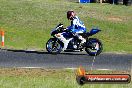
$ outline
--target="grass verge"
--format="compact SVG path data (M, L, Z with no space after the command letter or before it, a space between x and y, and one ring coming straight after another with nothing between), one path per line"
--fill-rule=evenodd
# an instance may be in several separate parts
M83 86L78 85L76 81L76 79L75 70L69 70L53 69L29 69L7 68L0 68L0 88L131 88L132 84L131 83L129 84L86 84ZM91 72L94 73L111 74L112 73L116 74L121 73L121 74L128 73L127 71L96 71Z

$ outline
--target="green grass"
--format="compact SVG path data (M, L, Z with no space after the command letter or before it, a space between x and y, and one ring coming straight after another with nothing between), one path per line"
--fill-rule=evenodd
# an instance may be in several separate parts
M78 83L77 85L76 79L75 70L63 70L57 69L59 70L49 69L25 69L9 68L1 68L0 71L0 88L131 88L132 83L128 84L86 84L82 86L81 87ZM99 73L101 72L107 74L114 73L114 71L94 71L94 73Z
M132 29L131 31L132 25L132 7L130 6L118 5L102 4L81 4L77 3L69 2L65 0L0 0L0 26L1 30L5 30L5 47L3 48L18 49L28 49L45 50L45 45L47 41L50 37L50 32L59 22L63 23L65 27L69 25L70 25L70 23L66 18L66 12L69 10L74 10L77 14L84 22L86 26L88 31L93 27L98 27L103 31L93 37L96 37L103 41L104 47L104 52L121 52L132 53L132 33Z

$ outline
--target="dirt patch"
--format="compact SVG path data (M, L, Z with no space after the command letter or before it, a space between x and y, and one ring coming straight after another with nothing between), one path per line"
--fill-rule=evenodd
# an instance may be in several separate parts
M130 74L130 71L126 71L116 70L91 70L93 71L88 71L87 74Z
M124 20L120 17L111 16L106 18L110 21L120 22Z
M47 69L30 69L16 68L0 68L0 76L48 76L53 74L57 74L61 72L60 70L56 70L52 69L53 70Z
M60 69L40 69L42 68L38 69L28 68L29 69L25 68L0 68L0 76L32 76L30 77L34 76L32 77L47 76L52 76L50 75L54 76L58 76L57 77L61 75L67 76L67 75L71 74L75 75L75 73L73 73L77 71L73 71L72 72L68 70ZM131 72L127 71L110 71L112 70L108 71L94 70L91 72L90 73L93 74L128 74ZM89 70L88 72L89 74Z

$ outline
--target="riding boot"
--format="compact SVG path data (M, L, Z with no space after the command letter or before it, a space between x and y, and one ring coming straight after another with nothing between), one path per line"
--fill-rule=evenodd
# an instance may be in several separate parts
M84 44L86 41L86 39L81 36L77 37L81 40L81 44Z

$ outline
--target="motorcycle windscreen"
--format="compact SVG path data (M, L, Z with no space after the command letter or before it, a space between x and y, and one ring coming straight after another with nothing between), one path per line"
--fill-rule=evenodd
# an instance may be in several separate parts
M58 33L56 30L57 29L53 29L51 32L51 36L52 36Z
M88 33L91 35L93 35L99 32L100 31L102 30L96 29L90 29L92 30Z

